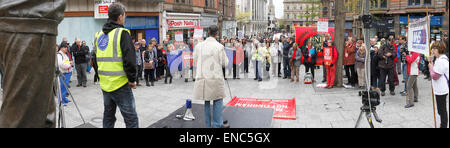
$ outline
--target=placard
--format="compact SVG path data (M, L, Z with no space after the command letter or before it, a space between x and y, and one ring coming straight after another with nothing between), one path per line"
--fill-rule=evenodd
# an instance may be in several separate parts
M204 30L203 27L197 27L194 29L194 33L193 38L196 39L203 39L203 34Z
M183 42L184 41L183 38L183 32L177 32L173 33L175 34L175 41L178 42Z
M423 54L427 56L429 56L429 34L430 34L428 22L426 17L422 18L410 20L408 34L408 50L412 52L415 52Z
M317 32L320 33L328 33L328 19L326 18L320 18L318 19L317 28Z

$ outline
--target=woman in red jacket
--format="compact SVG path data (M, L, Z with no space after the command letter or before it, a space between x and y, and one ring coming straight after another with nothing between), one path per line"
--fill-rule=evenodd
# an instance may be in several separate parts
M338 54L336 49L334 45L332 40L328 40L328 47L331 48L331 53L327 56L331 56L328 58L326 58L331 60L329 66L326 66L327 70L327 84L326 88L330 89L333 88L335 79L335 74L336 66L338 58Z

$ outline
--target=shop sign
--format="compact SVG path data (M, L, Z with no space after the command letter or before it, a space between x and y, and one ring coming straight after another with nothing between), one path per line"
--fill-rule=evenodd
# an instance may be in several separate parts
M194 28L198 26L199 26L199 20L197 19L167 19L168 29L177 29L190 28Z
M94 18L97 19L107 19L108 17L108 11L109 5L113 3L114 2L116 1L114 0L95 0L94 3Z

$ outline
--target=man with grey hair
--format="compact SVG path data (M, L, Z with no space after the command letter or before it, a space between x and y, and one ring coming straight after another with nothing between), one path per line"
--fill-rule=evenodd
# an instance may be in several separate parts
M86 71L87 67L87 62L88 64L87 58L86 58L89 53L89 49L85 47L88 47L86 46L82 46L81 41L79 38L76 38L74 45L72 45L71 50L71 52L75 59L75 67L77 75L78 84L75 86L79 87L81 86L86 87L87 79Z

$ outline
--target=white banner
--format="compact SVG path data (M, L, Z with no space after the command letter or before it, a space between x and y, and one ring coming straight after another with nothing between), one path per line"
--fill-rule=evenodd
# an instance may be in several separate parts
M423 54L427 56L429 56L429 33L430 35L429 29L429 25L425 16L424 18L414 19L415 20L410 20L408 30L408 50L412 52L415 52Z
M97 19L107 19L108 17L108 11L109 5L113 3L114 2L116 1L114 0L95 0L94 3L94 18Z
M318 19L317 28L317 32L320 33L328 33L328 19L326 18L320 18Z

